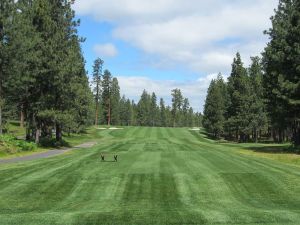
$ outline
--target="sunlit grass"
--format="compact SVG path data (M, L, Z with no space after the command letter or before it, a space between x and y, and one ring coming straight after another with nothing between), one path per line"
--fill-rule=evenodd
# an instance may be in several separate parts
M77 150L55 157L16 164L0 165L0 223L7 225L14 224L141 224L225 224L296 225L300 224L300 168L294 166L293 157L299 157L288 153L289 160L266 158L268 153L275 157L276 153L254 152L250 148L269 147L272 145L240 144L220 143L209 140L197 131L189 131L189 129L127 127L123 130L89 130L86 137L69 137L74 143L80 140L97 140L98 145L88 149ZM99 155L106 152L106 162L101 162ZM113 153L118 155L118 162L112 162Z

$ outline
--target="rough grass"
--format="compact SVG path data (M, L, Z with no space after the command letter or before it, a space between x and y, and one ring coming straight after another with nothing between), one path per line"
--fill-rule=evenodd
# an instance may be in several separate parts
M241 151L248 151L247 146L219 144L205 138L196 131L185 129L157 128L127 128L123 130L98 130L94 137L99 137L100 144L90 149L78 150L70 154L52 158L18 164L0 165L0 224L133 224L266 224L300 224L300 168L277 160L271 160L255 155L240 154ZM100 152L119 153L119 163L101 163L99 158Z
M252 146L240 149L238 152L241 154L243 154L256 157L262 157L267 159L274 160L284 163L289 164L293 164L300 167L300 154L293 153L288 151L277 151L279 146L275 146L271 145L272 146L256 147L252 147Z

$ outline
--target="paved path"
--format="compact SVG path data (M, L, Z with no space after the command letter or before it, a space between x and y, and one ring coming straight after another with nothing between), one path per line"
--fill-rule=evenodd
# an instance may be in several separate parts
M34 154L26 156L18 157L10 159L0 159L0 164L12 163L21 162L38 159L46 158L58 155L74 150L84 148L89 148L95 145L97 143L95 142L88 142L79 145L72 148L68 148L60 149L49 150L45 152Z

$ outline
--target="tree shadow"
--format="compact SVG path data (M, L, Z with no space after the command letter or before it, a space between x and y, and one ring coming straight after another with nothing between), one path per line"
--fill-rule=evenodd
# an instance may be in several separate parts
M105 161L101 161L101 163L117 163L117 161L111 160L112 161L106 160Z
M20 126L20 122L16 121L9 121L9 125L10 124L17 127Z
M72 147L70 143L63 139L60 141L56 141L56 139L54 138L44 137L40 139L40 141L39 145L43 147L50 148L48 147L53 148L68 148Z
M200 130L200 133L204 138L214 140L216 141L221 139L215 137L214 135L202 130Z
M77 134L89 134L87 130L85 129L83 130L82 130Z
M254 146L252 147L245 147L245 149L260 153L284 154L288 153L299 154L300 154L300 148L295 147L291 146Z

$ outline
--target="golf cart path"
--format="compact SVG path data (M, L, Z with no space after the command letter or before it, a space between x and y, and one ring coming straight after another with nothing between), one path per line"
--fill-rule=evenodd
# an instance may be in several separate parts
M54 156L60 155L67 152L78 149L87 148L93 147L97 142L86 142L88 143L84 143L71 148L55 149L46 151L46 152L39 153L26 156L24 156L8 159L0 159L0 164L12 163L29 161L32 160L46 158Z

